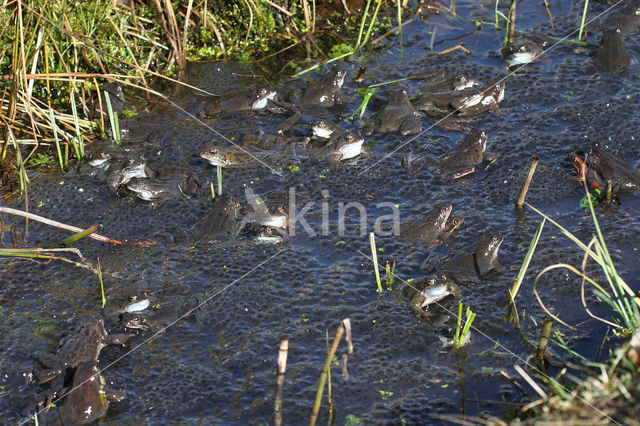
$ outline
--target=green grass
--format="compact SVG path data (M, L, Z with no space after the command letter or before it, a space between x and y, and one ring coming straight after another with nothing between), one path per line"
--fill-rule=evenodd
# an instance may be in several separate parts
M285 7L259 0L244 2L228 2L212 0L197 3L189 0L146 2L103 2L94 0L78 3L67 0L25 0L0 9L0 18L5 24L5 30L0 32L0 73L7 77L8 95L2 98L2 119L13 122L13 135L5 140L1 156L4 161L9 150L31 149L34 143L43 154L56 156L61 170L68 170L69 150L76 159L83 159L87 135L106 125L101 115L93 122L94 105L99 105L99 88L105 81L118 82L124 86L142 91L148 96L158 95L148 86L151 80L165 79L175 83L186 67L186 60L216 59L235 57L241 60L260 60L265 75L282 71L282 63L290 63L295 69L308 62L320 64L346 57L367 43L371 34L385 28L390 17L379 18L383 3L378 0L373 15L365 15L360 23L353 16L345 20L341 3L332 4L327 16L316 16L316 1L290 2ZM110 117L115 141L119 140L117 117L112 113ZM20 189L27 189L26 173L20 173ZM14 154L16 165L21 168L20 152ZM398 2L387 8L395 6L397 17L402 19Z
M370 243L373 263L375 276L378 289L378 292L382 294L383 290L380 277L378 260L375 239L375 235L372 231L370 234Z

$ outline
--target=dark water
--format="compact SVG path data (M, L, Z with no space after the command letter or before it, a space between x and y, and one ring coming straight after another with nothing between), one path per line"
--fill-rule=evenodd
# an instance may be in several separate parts
M153 332L142 332L124 348L106 347L99 358L104 376L113 388L125 390L126 400L110 405L106 423L272 423L277 349L282 335L290 340L283 406L285 424L307 423L326 351L326 329L332 337L342 318L351 318L355 351L348 359L349 378L344 380L337 365L332 370L332 395L339 425L351 414L368 423L439 423L438 415L507 415L505 406L485 401L522 402L524 396L497 373L500 368L517 377L513 367L535 353L514 326L503 319L505 299L541 218L531 211L520 217L512 208L532 154L541 158L527 200L587 242L594 231L588 211L578 205L584 193L576 183L567 179L567 154L596 142L638 166L638 60L616 76L590 74L590 57L572 53L573 45L561 43L548 52L545 60L508 75L499 52L503 35L488 25L462 40L438 42L474 31L473 19L493 21L493 2L458 2L458 19L435 18L406 25L402 46L391 42L364 62L339 63L352 79L360 66L367 66L366 85L396 79L419 69L445 69L449 74L466 73L482 83L506 77L506 94L499 110L473 118L473 127L489 132L488 149L500 155L480 178L465 184L448 184L426 168L410 177L399 167L400 157L410 151L427 156L441 156L465 134L429 129L410 142L399 134L373 135L367 139L368 151L354 162L338 165L301 158L296 172L280 176L257 164L224 171L224 190L243 201L246 186L267 199L286 205L289 188L295 187L299 210L309 201L316 202L305 217L317 233L312 236L299 229L295 237L280 246L256 245L247 237L219 244L199 244L195 249L170 242L175 230L191 226L210 206L209 197L171 199L157 208L124 193L116 194L98 179L74 174L36 179L31 187L29 202L31 212L81 227L102 223L102 234L127 241L160 241L160 245L145 247L113 246L86 239L76 245L88 260L101 260L109 308L123 303L130 295L148 291L154 304L176 315L206 301L193 313L147 343ZM418 269L424 259L472 249L487 228L506 236L499 255L504 271L462 288L463 300L477 315L470 343L458 356L450 349L443 349L439 337L451 338L458 304L452 297L431 308L438 314L429 323L416 318L399 292L377 294L367 235L360 235L356 209L346 212L346 235L338 235L338 203L360 202L366 207L368 231L378 216L390 213L383 201L399 205L402 218L414 217L445 201L453 204L453 213L466 219L448 242L432 248L378 236L380 263L396 260L396 282L425 275ZM101 315L98 279L88 271L63 262L40 263L2 258L0 313L2 422L18 422L21 415L11 408L15 394L24 397L41 390L36 384L25 384L22 374L33 369L35 350L55 350L55 342L83 318ZM192 166L215 182L215 169L199 158L198 152L209 141L228 144L191 116L167 103L120 123L137 138L151 164L174 163ZM634 290L640 289L638 260L639 196L621 195L621 206L609 211L597 208L598 218L619 271ZM586 316L579 302L580 281L563 270L547 274L538 284L544 301L567 322L581 326L572 346L587 356L594 356L604 327ZM546 266L560 261L579 265L583 253L548 223L517 301L524 335L535 339L543 313L531 291L534 276ZM215 92L254 82L244 75L261 72L247 64L193 64L187 77L190 84ZM271 132L284 117L265 112L204 119L204 123L236 141L244 133ZM577 29L583 2L554 2L551 9L557 37ZM550 34L551 29L541 3L518 4L519 28ZM67 234L31 221L30 242L62 240ZM194 92L181 92L172 100L190 114L196 114L204 98ZM323 71L313 71L308 78L274 82L281 92L301 91ZM437 52L460 43L472 51L437 55L428 49L435 24ZM635 59L640 54L637 34L628 34L624 42ZM107 308L104 317L108 330L120 332L117 315ZM329 204L329 236L321 235L323 201ZM384 105L385 91L380 90L367 115ZM355 83L347 81L344 92L358 100ZM355 102L336 114L348 115L358 106ZM588 39L596 44L600 31L594 27ZM606 7L597 3L590 5L592 15ZM340 361L346 350L342 343L336 355ZM602 280L595 266L589 270ZM418 83L409 81L414 94Z

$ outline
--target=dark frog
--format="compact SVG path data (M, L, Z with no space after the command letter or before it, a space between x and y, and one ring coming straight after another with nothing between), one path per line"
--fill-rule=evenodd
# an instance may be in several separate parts
M215 197L214 204L209 211L188 230L179 230L176 235L176 242L185 242L192 244L204 240L209 240L223 238L230 238L235 237L239 229L239 214L238 216L239 203L230 195L225 193Z
M341 91L344 81L346 75L346 71L335 67L319 80L309 85L300 98L296 105L303 107L308 106L317 106L330 107L337 103L345 103L350 101L351 99L344 95Z
M276 96L277 92L271 88L260 88L258 89L248 90L244 89L236 90L230 94L223 94L222 99L218 102L208 103L203 106L204 112L208 115L215 115L221 112L227 113L253 111L261 110L267 107L269 100L273 100Z
M540 61L544 58L543 53L545 48L549 47L551 41L546 36L539 34L532 33L514 40L512 43L504 47L501 51L503 57L509 68L515 66L527 64L534 62Z
M422 217L407 221L400 224L400 235L402 239L413 241L419 241L430 244L436 242L441 235L445 230L446 224L452 210L452 204L438 204L429 213Z
M483 88L475 87L471 87L460 90L451 90L443 92L431 93L424 93L415 99L414 103L419 110L425 111L435 115L449 114L455 112L461 117L473 117L481 114L489 110L497 109L499 103L503 100L505 87L504 81L498 83L490 84Z
M629 64L631 60L631 57L624 45L620 31L621 30L614 29L603 32L600 45L595 55L594 59L597 69L605 73L612 74L616 74Z
M501 267L498 261L498 254L500 246L504 239L502 235L487 233L481 238L476 250L472 253L458 253L444 260L439 270L451 279L459 283L469 282L476 283L483 277L493 270L499 271ZM424 269L428 261L423 266Z
M332 137L323 145L319 147L310 147L310 157L315 159L331 161L332 162L338 162L354 158L362 153L362 146L364 142L364 138L358 135L345 131L339 132L341 133L334 132Z
M276 131L280 135L287 131L303 117L303 114L311 114L315 116L325 116L329 114L328 108L338 104L348 103L352 101L349 97L343 94L341 90L347 72L335 67L319 80L310 84L300 97L299 99L295 98L290 102L275 102L284 112L293 112L293 115L282 122L277 126Z
M380 133L387 133L399 131L403 135L407 135L417 133L422 130L421 123L422 114L416 111L409 100L408 87L402 83L388 89L389 97L386 105L375 115L370 119L365 128L363 134L370 135L375 132Z
M492 161L497 157L496 154L487 152L486 147L489 134L485 131L470 132L464 139L460 141L444 155L434 162L435 164L431 169L437 173L446 173L448 180L455 180L476 172L476 166L480 164L484 161Z
M75 368L79 363L87 361L97 361L101 350L105 346L114 344L121 345L134 335L124 334L109 335L105 329L104 324L102 319L91 319L80 324L72 334L62 339L59 344L59 349L57 353L53 354L45 352L39 352L35 354L36 359L49 370L36 372L36 376L39 382L43 383L61 375L68 368Z
M64 397L58 407L47 413L46 425L79 425L91 423L102 418L106 413L110 402L119 402L125 397L121 391L114 391L107 388L105 379L100 373L95 362L83 362L77 366L69 392Z
M107 183L110 188L116 190L121 186L127 184L132 178L146 178L154 176L154 172L146 166L146 161L142 158L137 159L129 159L124 166L109 169L110 173L107 177Z
M452 295L456 298L461 297L461 291L457 284L443 275L438 276L425 279L425 287L421 290L416 290L408 305L412 311L423 318L430 318L433 314L428 310L430 305L438 302ZM415 285L422 287L419 283Z

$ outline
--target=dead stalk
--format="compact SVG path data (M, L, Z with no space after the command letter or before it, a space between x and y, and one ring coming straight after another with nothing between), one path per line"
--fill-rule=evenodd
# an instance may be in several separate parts
M535 154L532 158L527 176L523 184L516 205L520 210L523 206L525 199L527 193L533 176L535 172L539 159Z
M281 340L277 361L278 373L276 381L275 406L274 407L274 424L278 426L282 425L282 394L285 375L288 352L288 348L289 342L287 337L283 337Z

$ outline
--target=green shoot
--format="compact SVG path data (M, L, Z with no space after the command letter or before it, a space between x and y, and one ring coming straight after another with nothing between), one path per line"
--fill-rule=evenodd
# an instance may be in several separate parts
M101 292L102 306L103 309L106 305L106 300L104 290L103 281L102 277L101 266L99 258L97 260L97 274L99 279Z
M383 289L381 285L381 281L378 266L377 250L376 249L375 236L373 232L370 233L370 243L372 255L374 266L374 270L379 294L383 292Z
M218 191L218 195L221 195L222 193L222 168L221 166L217 166L217 177Z
M70 98L73 116L75 129L76 133L76 140L77 142L73 144L77 157L80 161L84 156L84 147L83 140L81 135L78 116L74 92L73 90L70 95Z
M464 325L461 330L462 312L463 306L461 301L459 301L458 315L456 332L453 344L454 350L456 350L463 346L468 342L469 332L471 326L475 318L476 314L472 312L468 306L465 313L465 321Z
M72 244L82 238L94 233L98 231L100 227L100 225L94 225L87 229L77 233L67 238L60 243L63 245L67 245Z
M375 89L367 88L367 92L366 90L363 100L363 101L360 105L354 112L351 116L353 117L359 110L360 112L359 116L362 118L365 112L368 102L375 92Z
M370 8L371 0L367 0L367 5L366 3L365 9L363 13L359 31L358 37L355 48L358 49L361 45L362 35L366 19L367 19L369 8Z
M379 0L377 2L376 8L372 17L364 40L362 44L365 45L368 41L374 25L377 19L377 16L382 2L383 1Z
M392 288L394 280L394 274L396 263L395 259L390 267L388 260L385 269L385 279L386 285L388 290L392 290Z
M117 116L117 113L113 111L110 99L109 93L105 90L104 92L109 118L110 123L113 137L117 144L119 145L121 141Z
M583 12L581 20L580 28L578 36L578 40L582 40L582 38L586 17L588 6L589 0L585 0L584 5Z
M19 176L20 186L21 192L24 192L27 184L29 183L29 179L25 170L23 161L20 149L17 141L10 127L7 127L11 141L15 151L16 159L16 164L19 171Z
M508 304L512 303L515 299L523 280L538 243L543 228L546 222L546 218L543 218L543 220L538 227L536 231L530 244L528 252L526 254L522 265L514 283L509 293L509 297Z
M54 116L53 109L49 109L49 114L51 125L52 131L54 138L55 143L61 172L63 172L66 166L63 162L62 153L60 146L60 142L59 140L57 127Z

